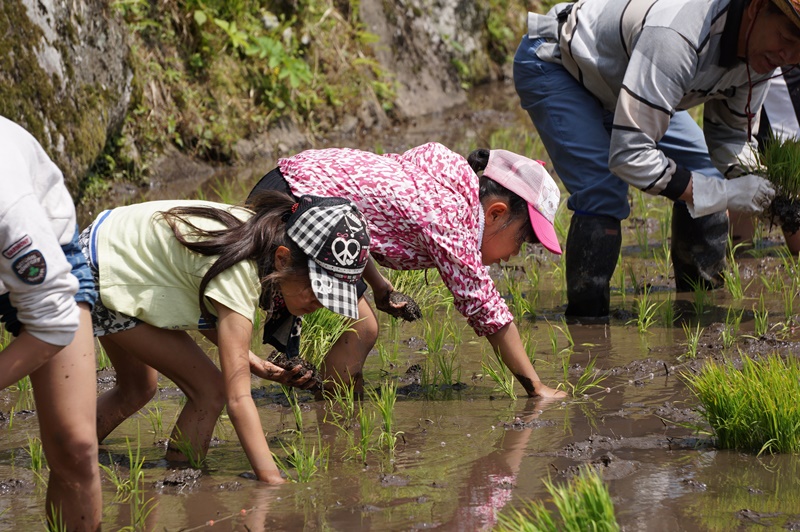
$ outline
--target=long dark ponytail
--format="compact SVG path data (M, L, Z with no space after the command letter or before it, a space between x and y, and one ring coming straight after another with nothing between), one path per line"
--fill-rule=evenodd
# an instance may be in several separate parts
M482 174L479 181L479 196L482 203L486 200L492 198L499 199L509 204L510 214L509 218L503 228L519 220L525 220L529 223L523 224L517 236L519 242L537 243L538 240L530 223L530 217L528 211L528 204L523 198ZM470 153L467 159L468 163L476 173L482 172L488 165L490 150L486 149L477 149Z
M161 213L180 243L192 251L208 256L219 256L204 275L199 286L198 299L202 316L206 319L212 318L204 299L206 287L213 278L237 263L246 260L255 260L261 284L260 307L269 309L271 288L280 279L293 275L308 274L307 257L286 234L286 222L291 214L295 200L284 193L271 190L264 190L253 194L248 200L247 207L255 213L244 222L226 210L205 206L194 206L176 207ZM274 270L274 253L282 245L291 251L291 265L279 273ZM220 222L224 229L208 230L200 228L190 221L190 217L199 217Z

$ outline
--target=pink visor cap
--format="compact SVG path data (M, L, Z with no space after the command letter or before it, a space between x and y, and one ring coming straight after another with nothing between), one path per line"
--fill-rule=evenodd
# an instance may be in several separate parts
M560 199L560 192L558 186L541 164L526 157L504 150L490 150L489 161L482 174L523 198L528 204L528 209L532 227L537 237L545 248L556 254L562 253L553 224Z

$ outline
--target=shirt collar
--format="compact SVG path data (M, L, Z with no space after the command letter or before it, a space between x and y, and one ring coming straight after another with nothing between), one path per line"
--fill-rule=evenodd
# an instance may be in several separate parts
M720 51L719 66L725 68L736 67L742 60L737 56L738 48L738 42L741 24L746 4L746 0L731 0L728 8L728 12L725 24L720 41Z

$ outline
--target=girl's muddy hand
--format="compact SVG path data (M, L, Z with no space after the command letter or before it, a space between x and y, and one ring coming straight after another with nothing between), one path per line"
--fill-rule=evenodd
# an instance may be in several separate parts
M376 295L375 305L378 309L395 317L399 317L407 321L414 321L421 318L421 310L417 303L410 297L398 291L392 290L379 297Z
M310 370L304 372L303 366L298 364L288 371L266 360L262 360L261 367L251 367L251 373L261 378L282 384L303 389L306 389L314 386L313 372Z

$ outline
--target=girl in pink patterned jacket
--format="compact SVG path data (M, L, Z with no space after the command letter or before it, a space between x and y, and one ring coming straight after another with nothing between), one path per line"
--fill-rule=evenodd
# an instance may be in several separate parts
M552 225L560 196L557 185L538 162L504 150L476 150L466 159L439 143L429 143L398 154L379 154L346 148L338 149L308 150L278 161L278 167L264 176L253 190L278 189L296 196L307 194L344 197L354 202L368 221L372 244L370 254L381 266L401 270L436 268L454 297L454 305L466 318L477 334L486 337L531 396L562 396L566 395L542 383L526 354L512 315L490 277L487 266L516 256L524 242L539 242L554 253L562 253ZM361 371L365 358L377 339L379 324L368 302L362 296L359 300L359 321L353 325L354 332L346 333L327 355L322 371L325 378L351 378L359 390L362 386ZM390 310L389 295L394 288L371 264L363 275L373 289L378 308Z

